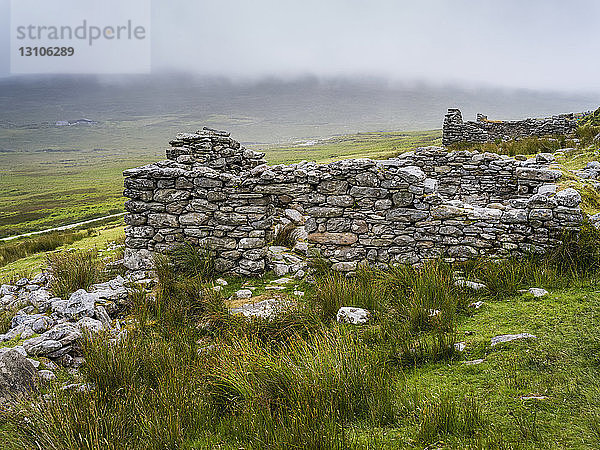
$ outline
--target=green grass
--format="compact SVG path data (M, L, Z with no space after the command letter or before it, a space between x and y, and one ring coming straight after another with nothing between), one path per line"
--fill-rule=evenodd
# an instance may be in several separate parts
M28 153L0 154L0 195L0 237L3 237L60 226L122 212L124 200L122 196L123 183L122 174L124 169L159 159L155 156L124 158L113 153L82 152L74 152L72 159L64 160L64 154L51 153L45 154Z
M69 245L82 239L89 235L94 231L90 230L69 230L46 233L41 235L23 238L7 241L0 241L0 267L4 266L12 262L37 253L50 251L65 245Z
M54 251L62 251L74 248L85 251L95 249L101 252L103 257L113 257L116 252L104 250L107 245L112 242L122 242L124 239L124 232L122 223L122 219L118 220L113 220L104 225L100 225L89 228L82 231L78 230L68 230L60 232L56 232L56 239L61 245L50 251L45 251L27 256L0 267L0 279L10 280L19 278L23 276L29 277L41 271L41 269L47 267L47 255ZM86 236L70 244L70 237L73 233L81 233ZM29 237L16 241L25 243L31 240L35 240L39 237ZM0 251L3 246L0 242ZM65 241L61 242L66 235Z
M551 448L593 448L599 444L588 422L599 414L600 406L598 391L600 379L597 374L596 349L600 342L600 336L595 325L600 306L600 296L595 286L582 288L559 290L546 299L534 300L522 297L487 302L474 316L462 321L458 328L458 336L467 342L466 359L486 358L482 365L466 366L460 363L435 367L422 367L411 374L407 381L419 389L430 389L456 393L469 392L478 399L486 416L502 433L507 441L515 445L525 437L517 424L517 416L521 414L532 420L534 414L540 436L539 443L524 439L523 447L536 448L541 445ZM490 338L499 334L510 334L528 332L538 336L537 340L506 344L501 347L490 348ZM521 400L521 396L546 395L546 400Z
M107 339L88 339L84 344L83 380L96 387L89 393L55 392L18 413L0 417L0 445L7 448L30 447L35 441L44 448L507 448L595 448L599 443L600 395L600 332L596 324L600 313L600 278L594 263L567 271L564 264L574 252L595 263L598 255L585 238L576 248L573 239L546 261L513 260L500 263L481 262L454 267L435 260L419 269L402 266L389 271L361 268L356 278L346 279L323 270L315 286L300 284L308 299L293 303L271 321L228 315L224 296L211 290L212 283L189 267L204 267L203 259L190 258L183 268L168 264L159 269L159 286L150 297L139 288L132 296L128 336L111 345ZM373 314L370 322L362 327L332 323L330 314L340 305L368 306ZM479 277L490 285L483 294L454 286L453 276L458 268L469 278ZM490 346L492 336L525 332L538 338ZM549 288L551 295L537 299L518 293L518 289L532 286ZM228 293L249 281L229 278ZM477 311L467 305L476 299L486 301ZM273 278L250 281L262 289ZM466 342L465 352L455 351L453 343ZM464 361L483 358L482 365L465 365Z
M327 139L319 140L313 145L302 145L298 144L282 146L268 146L264 148L267 160L271 163L291 163L303 160L326 162L347 158L362 158L385 159L421 146L441 145L441 130L431 130L429 131L397 132L369 132L332 137Z

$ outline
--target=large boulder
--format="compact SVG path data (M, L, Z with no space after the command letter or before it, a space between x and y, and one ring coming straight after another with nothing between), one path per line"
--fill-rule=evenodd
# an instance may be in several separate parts
M578 207L582 200L581 196L578 191L572 188L567 188L557 193L554 197L558 204L562 206L569 207Z
M119 303L127 300L128 292L125 286L125 279L118 275L117 277L109 281L93 285L89 288L91 293L97 295L99 301L104 302L111 301L115 303Z
M527 333L521 333L517 334L512 334L500 335L496 336L491 339L491 345L492 347L502 343L509 342L514 340L527 339L536 339L537 336Z
M268 319L272 317L277 313L279 304L275 299L267 299L262 301L254 303L247 304L231 309L231 314L240 314L247 317L257 317L264 318Z
M10 349L0 349L0 406L12 402L18 401L36 389L38 378L37 370L27 359L17 351Z
M30 293L27 298L28 303L36 308L41 311L45 311L48 307L50 300L53 296L48 290L44 289L40 289Z
M136 249L126 248L124 256L124 264L126 268L132 271L149 270L154 269L153 257L152 252L148 250L144 249Z

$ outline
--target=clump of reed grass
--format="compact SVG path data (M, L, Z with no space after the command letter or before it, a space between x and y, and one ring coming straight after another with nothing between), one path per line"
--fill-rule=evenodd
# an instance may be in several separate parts
M7 309L0 309L0 334L4 334L10 329L11 325L12 318L16 315L18 309L14 308Z
M169 262L172 266L175 273L181 275L198 278L207 281L213 278L216 274L214 257L208 249L195 246L189 243L185 243L169 251Z
M98 259L97 251L94 249L85 251L81 250L72 252L68 251L57 253L47 254L47 261L52 276L50 286L50 290L58 297L64 298L79 289L87 289L93 284L101 280L103 265Z
M82 368L83 379L91 388L82 392L57 390L31 404L25 413L27 419L17 416L12 419L19 426L23 449L36 447L52 449L77 448L88 449L111 448L174 448L182 445L185 440L201 434L200 429L206 425L202 399L197 371L201 369L201 363L195 349L194 340L186 333L172 336L172 340L154 339L133 332L113 343L108 339L85 339L83 345L86 363Z
M485 422L482 415L481 408L476 400L470 396L457 396L446 393L423 399L419 407L417 439L422 445L430 445L447 436L471 437L483 428Z
M293 223L289 223L284 225L283 225L278 228L273 239L273 245L278 246L283 246L289 248L294 247L296 240L296 232L298 227Z
M561 238L561 244L557 246L548 253L546 260L562 275L570 275L573 277L593 273L597 273L600 268L600 230L586 220L582 225L579 231L566 231Z
M413 331L425 330L434 328L441 331L451 331L454 326L454 322L457 309L465 306L469 301L469 295L462 292L455 286L452 266L439 260L426 261L421 267L415 267L408 265L395 266L386 271L380 271L375 274L377 287L380 295L389 299L390 306L403 318L403 322L409 325L409 329Z

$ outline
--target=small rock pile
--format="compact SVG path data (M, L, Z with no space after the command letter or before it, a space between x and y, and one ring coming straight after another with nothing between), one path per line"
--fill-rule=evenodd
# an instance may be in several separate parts
M575 174L581 178L586 179L591 179L595 180L600 178L600 161L591 161L587 163L585 168L574 172Z
M31 392L36 390L39 376L33 364L17 351L9 348L0 348L0 407L12 402L16 402L22 399Z
M268 267L272 268L276 276L292 275L294 278L301 279L306 275L308 267L306 257L306 252L308 247L305 242L297 242L293 250L288 249L287 247L279 246L269 246L267 252L267 257Z
M0 308L5 310L18 309L11 321L10 328L5 334L0 334L0 343L15 340L24 340L20 344L12 347L11 351L20 354L35 368L55 368L59 365L67 367L77 367L83 363L79 344L84 332L97 333L103 330L110 331L117 335L120 331L119 322L111 319L110 315L115 314L123 307L128 295L124 277L119 276L107 282L93 285L88 291L81 289L73 293L67 298L63 299L53 296L49 288L50 278L46 273L40 273L30 280L25 278L19 280L13 285L3 284L0 288ZM43 369L39 374L44 378L49 379L54 377L53 373ZM38 360L31 358L43 358L43 367Z

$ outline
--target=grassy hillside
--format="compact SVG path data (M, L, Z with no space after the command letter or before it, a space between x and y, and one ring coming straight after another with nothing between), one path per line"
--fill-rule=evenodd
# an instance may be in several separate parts
M297 141L293 145L279 146L267 146L263 149L269 162L274 163L290 163L305 160L314 160L320 162L327 162L338 159L351 158L362 158L385 159L420 146L441 145L441 130L431 130L429 131L399 132L367 132L350 135L334 136L332 138Z
M107 223L84 227L66 231L60 231L33 237L27 237L0 243L0 281L12 280L24 277L31 277L47 266L46 256L50 253L65 251L72 248L85 250L105 248L108 243L117 242L124 242L124 229L123 219L118 220L112 220ZM12 259L14 254L16 258Z
M74 152L66 154L62 153L21 153L17 155L0 154L0 215L0 237L8 236L63 225L116 213L123 211L122 184L122 171L127 168L149 162L155 158L127 158L110 152Z

